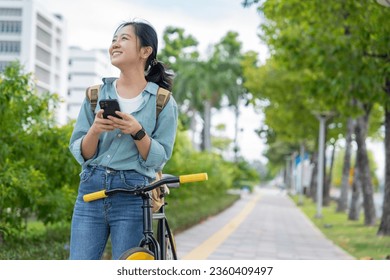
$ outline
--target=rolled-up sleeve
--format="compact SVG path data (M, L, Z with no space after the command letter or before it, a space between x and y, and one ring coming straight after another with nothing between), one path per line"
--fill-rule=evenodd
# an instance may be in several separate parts
M77 119L75 125L70 141L69 147L70 151L78 163L82 165L86 162L82 155L81 145L84 138L92 124L94 119L94 114L91 109L89 101L85 99L82 105Z
M70 150L77 162L81 165L83 165L85 162L85 160L82 155L81 148L81 144L84 137L84 136L80 138L75 140L74 142L70 144Z
M149 153L147 159L143 160L141 156L139 156L139 160L141 165L147 168L151 168L157 170L167 162L171 158L175 141L177 128L178 118L178 110L177 105L175 100L171 97L169 101L161 112L157 120L156 126L151 136L151 143Z

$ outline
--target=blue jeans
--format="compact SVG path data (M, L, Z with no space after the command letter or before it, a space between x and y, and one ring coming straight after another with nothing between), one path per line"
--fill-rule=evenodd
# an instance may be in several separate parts
M112 259L118 259L123 252L130 248L138 246L138 244L143 235L142 197L125 194L115 194L109 197L91 202L84 202L82 198L84 194L98 191L104 189L124 188L131 189L135 189L140 186L148 184L148 178L134 171L117 171L103 167L97 166L85 168L80 175L80 183L78 196L75 205L72 219L70 249L70 259L77 260L86 260L101 259L104 250L109 236L111 235L112 251Z

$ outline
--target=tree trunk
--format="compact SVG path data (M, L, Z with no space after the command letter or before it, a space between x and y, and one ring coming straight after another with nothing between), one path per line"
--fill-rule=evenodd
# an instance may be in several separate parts
M348 196L350 184L349 183L351 164L351 156L352 140L352 136L354 128L354 121L352 118L348 118L347 124L346 139L346 144L344 158L342 174L342 181L340 193L340 196L338 200L338 205L336 211L337 212L344 212L347 210L348 204Z
M211 151L211 105L210 101L206 100L205 99L204 106L204 122L203 129L202 150L205 151Z
M294 192L292 193L297 193L296 176L296 166L295 162L296 152L292 152L290 160L291 160L291 180L290 182L291 186L291 190Z
M313 201L316 201L317 180L318 166L318 152L314 152L312 156L312 162L313 168L311 176L310 185L310 190L308 195L312 198Z
M361 186L361 182L359 178L359 172L360 172L359 168L359 164L360 160L356 159L353 176L352 190L352 194L349 211L348 219L351 220L355 220L353 221L359 220L360 212L360 198Z
M383 208L381 222L378 231L377 235L383 235L390 236L390 110L388 105L385 109L385 143L384 141L385 149L385 180L384 191ZM386 92L389 99L390 99L390 79L387 79L386 84Z
M238 126L240 113L239 108L239 104L237 101L237 103L234 107L235 118L234 139L234 162L238 162L238 158L239 150L238 142L239 124Z
M290 167L290 161L288 160L286 160L284 176L284 181L286 190L289 190L290 188L290 171L289 173Z
M333 172L333 168L335 155L336 146L336 142L332 144L333 148L331 157L330 162L330 169L328 175L327 177L326 175L326 181L324 185L323 200L323 205L325 206L329 206L330 204L331 198L330 194L332 177Z
M299 154L300 162L300 171L299 192L298 190L299 198L298 203L299 205L303 205L303 201L304 185L304 179L305 173L304 166L305 148L303 141L300 145L300 156Z
M196 112L195 110L191 110L187 113L191 116L190 119L190 124L191 138L192 146L195 148L193 149L199 150L199 140L197 143L196 139L197 123L196 116Z
M323 158L324 162L323 163L323 181L321 182L322 184L322 205L323 207L327 196L329 196L328 191L326 188L327 172L326 173L327 157L326 152L327 148L327 144L326 142L328 131L327 127L328 119L325 119L325 129L324 134L325 132L324 139L324 143Z
M358 148L357 152L358 156L357 159L360 161L359 166L359 178L361 182L362 186L363 201L364 213L364 224L367 226L374 226L376 222L375 205L374 206L373 189L370 172L369 161L367 151L366 142L369 114L370 109L365 109L365 114L357 119L356 130L356 140Z

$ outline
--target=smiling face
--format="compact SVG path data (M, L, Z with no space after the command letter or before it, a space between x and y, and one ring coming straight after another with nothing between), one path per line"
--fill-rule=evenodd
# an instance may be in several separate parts
M132 25L127 25L117 30L117 31L114 35L109 51L111 62L112 64L120 69L122 69L131 65L135 65L144 67L146 60L151 52L149 47L141 47L139 40L135 33L134 26Z

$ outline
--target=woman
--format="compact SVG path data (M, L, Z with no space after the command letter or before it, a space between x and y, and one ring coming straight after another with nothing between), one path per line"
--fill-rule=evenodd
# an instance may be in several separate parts
M113 259L118 259L123 252L137 245L142 236L142 198L135 196L118 194L107 198L88 203L82 200L82 195L103 189L124 188L134 189L139 186L147 184L154 179L156 170L160 170L171 156L175 139L178 115L176 103L172 96L156 120L156 96L158 88L172 89L172 75L157 58L158 39L155 30L148 23L131 21L121 24L115 32L109 51L111 63L120 70L119 78L105 78L99 94L99 99L118 99L121 111L116 113L120 118L113 117L103 118L103 110L97 105L94 113L91 109L89 99L85 100L80 111L70 142L70 150L82 167L78 197L75 204L72 222L70 249L70 259L101 259L109 236L111 237Z

